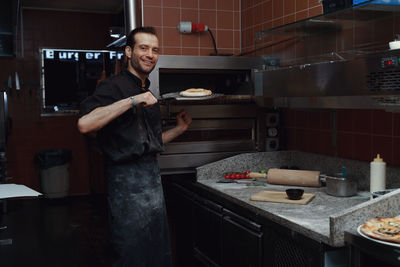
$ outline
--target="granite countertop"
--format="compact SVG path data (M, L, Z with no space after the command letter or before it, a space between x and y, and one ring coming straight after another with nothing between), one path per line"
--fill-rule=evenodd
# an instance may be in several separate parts
M238 183L218 183L224 172L233 171L239 171L245 169L256 169L261 166L274 167L278 164L284 165L294 155L278 152L264 152L239 155L197 168L197 182L209 190L222 195L226 198L253 211L269 219L315 240L336 247L344 246L344 231L354 231L360 225L370 218L378 216L384 217L393 216L400 214L400 189L378 198L370 200L368 192L361 191L357 195L350 197L339 197L331 196L326 193L326 187L304 187L272 185L262 181L257 185ZM284 191L289 187L305 189L305 193L312 193L316 195L307 205L254 201L250 200L251 195L263 190ZM256 165L261 163L265 165Z

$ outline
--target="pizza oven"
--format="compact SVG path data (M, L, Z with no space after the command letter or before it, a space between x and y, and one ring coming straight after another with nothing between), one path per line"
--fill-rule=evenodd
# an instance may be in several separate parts
M261 64L258 58L224 57L168 56L160 56L156 69L150 74L151 85L150 89L161 101L162 124L165 131L176 124L176 114L182 109L186 109L193 119L191 126L185 133L166 145L165 150L159 157L159 161L162 174L189 172L194 172L196 167L241 153L259 151L265 151L266 135L265 122L269 112L255 103L252 69L257 67ZM204 99L179 98L174 99L162 98L167 94L178 92L190 88L203 88L211 90L217 97L208 97Z

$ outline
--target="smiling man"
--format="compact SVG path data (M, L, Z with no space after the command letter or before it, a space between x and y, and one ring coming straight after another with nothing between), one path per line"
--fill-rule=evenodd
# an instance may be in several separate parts
M125 55L127 59L127 67L119 74L102 81L96 89L93 95L84 100L81 104L80 118L78 122L78 128L81 133L96 133L96 137L105 159L105 176L107 180L107 191L110 210L111 242L114 251L112 259L112 266L126 266L143 267L148 266L171 267L171 256L165 207L160 175L157 159L157 153L163 151L163 145L187 130L191 122L190 116L183 110L177 116L177 126L165 132L162 132L159 106L157 100L148 89L150 84L148 76L154 68L158 60L159 52L158 39L153 27L141 27L134 30L128 35L125 50Z

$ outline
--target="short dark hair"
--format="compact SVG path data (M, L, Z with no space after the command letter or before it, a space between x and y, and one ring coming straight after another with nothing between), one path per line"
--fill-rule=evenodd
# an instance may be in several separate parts
M150 26L145 26L147 27L138 27L132 30L128 35L126 41L126 46L134 47L136 41L135 39L135 35L138 33L145 33L152 34L156 36L157 36L155 28Z

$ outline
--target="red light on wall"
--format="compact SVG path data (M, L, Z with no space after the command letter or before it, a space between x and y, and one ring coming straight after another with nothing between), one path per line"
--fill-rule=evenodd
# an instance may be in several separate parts
M393 65L393 61L391 60L388 60L384 61L384 63L385 66L389 66Z

